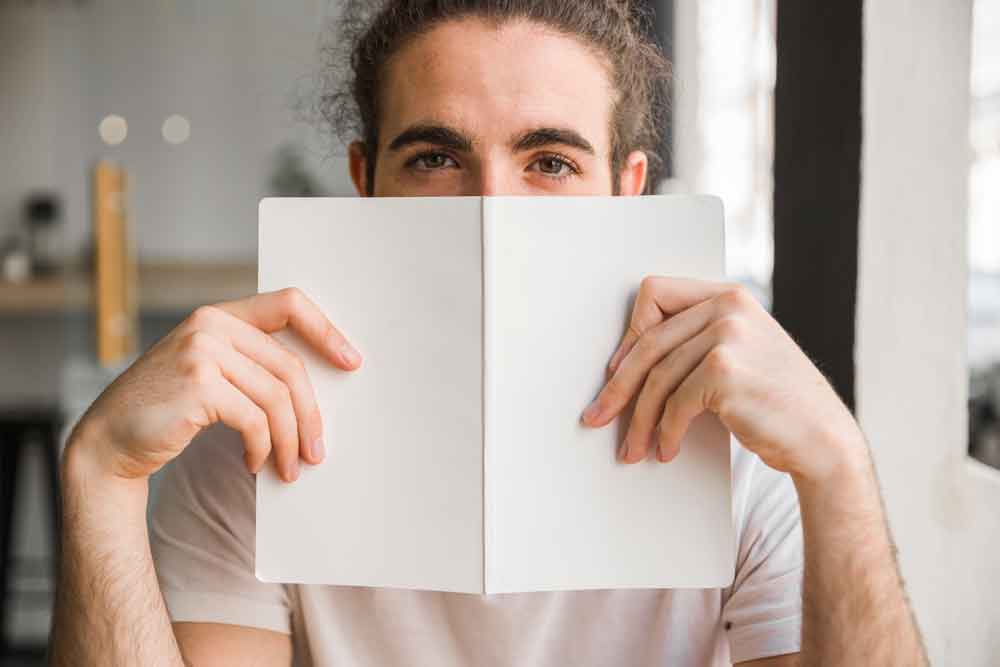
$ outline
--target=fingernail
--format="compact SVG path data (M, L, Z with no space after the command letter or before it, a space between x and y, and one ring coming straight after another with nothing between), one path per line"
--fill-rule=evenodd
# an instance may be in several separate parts
M290 464L286 473L286 481L290 483L294 482L298 479L299 475L299 466L297 460Z
M629 451L628 439L626 438L620 443L618 451L619 458L623 461L627 459Z
M587 422L594 422L599 417L601 410L599 403L596 399L587 407L583 413L583 419Z
M340 354L345 363L351 366L356 366L360 361L360 355L349 343L345 342L340 349Z
M312 457L316 462L320 461L324 458L325 452L325 448L324 443L322 438L317 438L313 443L311 449L311 453Z

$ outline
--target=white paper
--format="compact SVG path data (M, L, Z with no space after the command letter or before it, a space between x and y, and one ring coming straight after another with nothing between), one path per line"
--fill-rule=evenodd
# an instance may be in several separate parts
M260 291L297 285L314 300L365 356L364 366L353 374L334 370L290 334L278 338L304 355L323 415L328 461L306 469L296 484L280 483L270 466L258 476L256 571L265 581L395 587L477 593L639 587L720 587L732 582L734 563L729 436L713 416L698 418L674 463L620 464L614 457L622 419L601 430L582 427L579 415L603 384L604 369L623 332L641 277L652 274L721 279L724 274L722 203L711 197L265 199L260 206Z

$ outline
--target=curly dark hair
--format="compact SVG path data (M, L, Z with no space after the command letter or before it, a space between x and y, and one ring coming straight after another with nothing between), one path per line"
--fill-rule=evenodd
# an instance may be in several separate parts
M611 164L617 193L617 174L630 151L643 150L650 160L645 193L650 193L664 173L664 159L660 153L668 123L668 91L672 68L651 36L651 13L635 0L348 0L322 51L324 55L317 109L322 118L344 144L360 139L367 161L367 188L372 195L379 134L379 85L385 63L409 41L445 22L470 16L497 23L520 19L532 21L581 40L606 59L616 94L611 121Z

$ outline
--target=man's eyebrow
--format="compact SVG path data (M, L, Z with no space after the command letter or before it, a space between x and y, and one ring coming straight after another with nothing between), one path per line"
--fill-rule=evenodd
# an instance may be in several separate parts
M391 151L396 151L406 146L418 143L425 143L462 152L472 152L472 141L464 135L454 129L440 125L422 124L410 127L394 138L387 148Z
M574 130L565 128L539 128L528 132L518 137L514 143L514 148L516 152L558 144L574 147L593 155L595 151L590 142Z

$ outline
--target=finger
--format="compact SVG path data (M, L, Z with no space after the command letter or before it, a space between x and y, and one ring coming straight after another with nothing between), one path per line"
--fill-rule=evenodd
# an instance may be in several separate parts
M630 350L594 401L584 413L584 422L595 427L604 426L617 416L642 387L652 369L665 357L677 347L698 334L709 324L715 312L712 302L703 302L653 327L644 334Z
M207 409L214 421L221 421L240 433L244 444L244 460L249 472L255 474L261 469L270 453L272 447L268 422L265 412L221 375L207 395L208 404Z
M625 333L608 366L609 373L613 375L616 371L622 359L638 341L646 330L655 326L665 319L663 312L656 306L654 297L649 293L657 287L652 277L647 277L641 281L639 291L633 304L629 324Z
M716 346L705 357L695 370L685 379L674 393L668 398L658 430L658 459L665 463L676 457L680 450L682 440L693 420L705 411L721 413L721 397L730 390L733 364L724 346Z
M633 307L629 330L625 335L619 348L609 365L611 372L616 372L618 364L637 342L641 334L668 318L700 303L729 292L737 293L746 290L737 284L660 276L648 276L641 281L640 289Z
M289 389L299 436L299 455L311 464L319 464L325 455L325 448L322 437L322 421L313 387L300 357L269 335L254 326L227 312L220 310L211 325L212 333L231 345L235 350L254 361L283 383Z
M335 365L344 370L354 370L360 366L362 359L360 354L312 301L298 288L288 288L278 291L255 295L242 300L224 303L217 306L269 334L289 327L304 338L307 342Z
M635 329L631 322L607 366L607 377L610 378L617 370L622 359L641 337L639 332Z
M669 316L680 312L700 303L729 292L740 293L746 292L746 288L736 283L709 281L695 279L660 276L647 276L643 281L635 306L636 318L632 323L642 330L641 324L655 321L657 317Z
M286 385L268 372L264 368L219 339L204 331L196 331L184 342L188 346L197 348L199 353L215 360L224 378L265 412L271 436L272 450L279 475L287 481L293 481L299 477L299 441L297 425L289 391Z
M655 429L664 412L667 400L704 358L721 340L714 327L709 326L706 330L678 346L651 370L639 395L622 448L622 459L627 463L633 463L645 459L650 447L657 447Z

